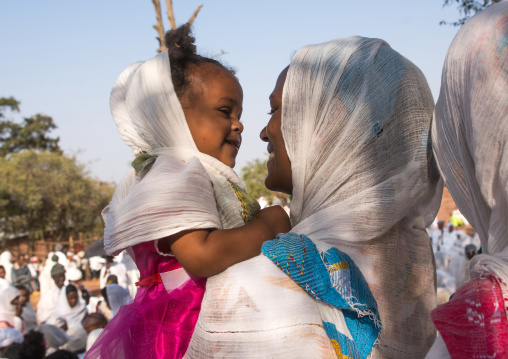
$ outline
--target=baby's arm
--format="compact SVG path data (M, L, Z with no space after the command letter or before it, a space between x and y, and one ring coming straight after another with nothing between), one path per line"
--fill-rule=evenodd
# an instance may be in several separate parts
M159 241L159 249L163 251L171 251L185 270L192 275L199 277L209 277L220 273L232 265L259 255L263 241L274 239L278 233L287 233L290 229L290 223L286 212L278 205L260 210L258 218L241 227L222 230L195 230L183 231Z

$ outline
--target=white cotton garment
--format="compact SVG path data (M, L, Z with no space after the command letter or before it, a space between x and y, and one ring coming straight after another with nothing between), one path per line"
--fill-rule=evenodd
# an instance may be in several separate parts
M500 278L504 284L508 284L508 48L507 44L508 32L508 1L503 1L490 7L470 20L460 29L448 51L443 70L440 94L436 105L433 129L433 144L438 163L448 188L460 211L470 223L478 234L481 242L482 254L474 256L470 264L471 279L493 273Z
M321 249L335 247L350 256L363 274L377 302L383 329L368 358L424 358L436 337L436 331L428 313L436 306L435 268L430 240L425 230L432 222L439 208L442 192L442 182L433 156L429 137L434 104L426 79L418 68L379 39L352 37L304 47L294 54L283 90L282 117L282 131L292 170L293 196L290 209L293 232L306 235ZM263 255L231 267L223 273L209 279L199 319L187 353L188 358L241 357L324 358L337 356L322 326L322 314L325 310ZM336 311L337 323L341 313Z
M112 90L110 100L111 112L122 140L137 154L143 151L157 157L154 164L137 175L133 168L126 174L117 188L111 202L103 211L103 216L106 222L104 245L107 253L117 255L123 250L141 242L154 241L189 229L232 228L242 225L242 206L229 182L242 184L233 169L214 158L198 151L187 124L182 107L176 95L171 79L171 71L168 53L164 52L147 61L135 63L122 72Z

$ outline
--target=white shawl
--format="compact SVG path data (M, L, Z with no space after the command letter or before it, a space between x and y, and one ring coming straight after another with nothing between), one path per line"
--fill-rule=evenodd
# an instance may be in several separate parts
M141 172L138 177L132 168L120 183L109 206L104 209L103 214L106 221L104 246L109 254L117 255L123 250L138 243L157 240L185 230L215 228L233 228L243 224L241 204L228 180L240 185L240 180L232 169L214 158L198 151L189 129L180 103L173 88L168 53L164 52L150 60L133 64L123 71L115 84L111 93L110 103L112 115L122 140L138 154L142 151L158 157L152 167Z
M8 323L12 326L15 326L16 314L16 306L10 303L16 298L20 296L19 290L13 286L9 286L3 290L0 294L0 322L4 322Z
M72 308L69 304L66 292L66 287L64 286L60 292L58 298L56 309L53 315L54 318L59 318L64 319L67 324L68 330L74 329L76 327L81 327L81 322L86 314L87 312L86 304L79 289L77 289L78 300L76 305Z
M478 14L464 25L454 39L448 51L443 70L440 95L436 106L433 130L433 146L442 173L448 188L461 213L466 217L480 237L482 254L474 257L470 264L470 276L474 278L490 273L496 274L506 285L508 281L508 56L507 36L508 32L508 2L503 1Z
M124 288L117 284L113 283L106 286L106 290L108 302L110 307L112 311L112 318L116 315L122 306L132 301L131 297L128 290Z

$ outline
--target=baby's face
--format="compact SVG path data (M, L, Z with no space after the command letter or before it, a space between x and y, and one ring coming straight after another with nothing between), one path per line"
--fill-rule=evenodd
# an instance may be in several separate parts
M243 125L239 122L242 113L243 91L236 78L226 70L212 64L203 64L198 67L192 64L191 87L186 93L185 98L181 101L184 113L191 133L198 150L215 158L230 167L234 167L242 139Z

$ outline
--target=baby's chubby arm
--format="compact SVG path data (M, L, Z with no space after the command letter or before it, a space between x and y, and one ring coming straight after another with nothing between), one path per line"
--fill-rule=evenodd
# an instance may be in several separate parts
M261 246L264 241L274 239L278 233L287 233L291 228L289 219L283 208L278 205L260 210L258 217L242 227L220 230L195 230L183 231L159 241L159 249L163 251L171 251L182 266L189 274L199 277L209 277L220 273L235 264L254 257L260 254Z

